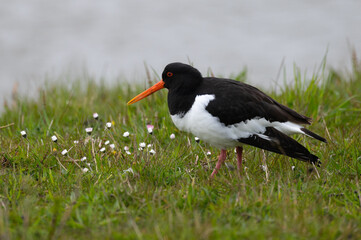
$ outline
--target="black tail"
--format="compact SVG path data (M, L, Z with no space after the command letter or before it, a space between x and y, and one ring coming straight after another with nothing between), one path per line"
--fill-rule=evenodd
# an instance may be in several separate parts
M324 138L309 130L305 128L301 128L301 129L305 134L314 138L323 142L327 143L327 140Z
M239 142L270 151L281 154L303 161L315 164L316 166L320 166L321 162L320 162L318 157L310 153L307 149L292 138L286 135L272 127L267 127L265 132L262 134L268 137L270 139L263 138L258 135L253 135L247 138L242 138L238 139Z

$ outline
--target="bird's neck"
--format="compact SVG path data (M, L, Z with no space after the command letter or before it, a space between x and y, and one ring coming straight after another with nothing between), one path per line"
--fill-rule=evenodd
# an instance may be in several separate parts
M171 115L184 115L192 106L194 102L196 97L196 93L184 94L180 94L176 92L169 91L168 96L168 104L169 110Z
M195 79L194 77L192 78L184 79L181 81L179 81L179 83L183 83L176 86L171 87L173 88L169 88L168 99L168 104L169 110L171 115L179 114L183 114L187 112L192 106L195 100L195 99L199 92L203 82L203 78L202 77Z

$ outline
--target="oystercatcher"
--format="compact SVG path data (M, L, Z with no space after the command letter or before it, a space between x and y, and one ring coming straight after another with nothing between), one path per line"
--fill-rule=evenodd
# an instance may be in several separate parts
M243 144L246 144L317 165L321 164L318 157L312 154L303 146L288 135L303 134L321 141L326 142L324 138L306 129L302 125L311 123L311 119L279 103L258 89L247 84L229 79L210 77L203 77L197 69L189 65L176 62L167 65L162 74L162 80L157 83L128 102L128 106L163 88L168 88L168 104L170 115L176 127L183 131L189 132L221 150L215 169L211 175L212 179L226 159L226 149L236 148L238 169L241 171Z

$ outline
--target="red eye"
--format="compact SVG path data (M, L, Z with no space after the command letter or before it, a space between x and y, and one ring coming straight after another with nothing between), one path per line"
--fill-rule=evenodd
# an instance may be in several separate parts
M171 72L167 72L167 76L170 77L174 76L173 75L173 73Z

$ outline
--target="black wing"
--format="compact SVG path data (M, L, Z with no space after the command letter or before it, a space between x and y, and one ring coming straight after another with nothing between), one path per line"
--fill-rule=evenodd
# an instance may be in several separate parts
M226 126L238 123L255 118L264 118L271 122L275 121L284 122L288 121L300 124L311 124L311 118L304 116L289 108L279 103L258 89L254 87L244 83L228 79L208 78L204 78L204 84L203 93L198 94L215 94L215 100L211 101L205 109L212 115L219 118L221 122L225 124Z
M307 149L292 138L286 135L272 127L267 127L266 130L263 134L269 137L269 140L262 138L257 135L252 135L247 138L242 138L238 139L239 142L270 151L273 152L284 155L303 161L315 164L315 165L320 166L321 162L320 162L318 157L310 153Z

